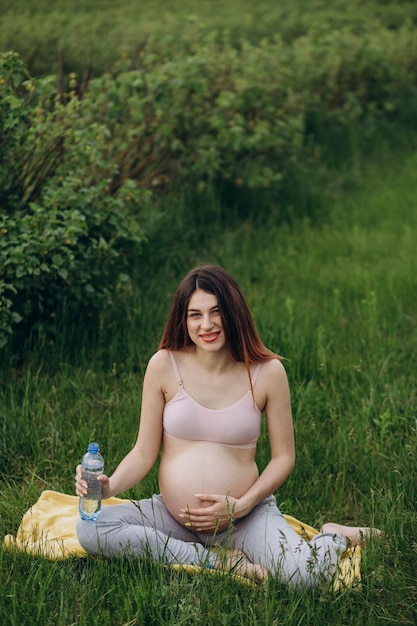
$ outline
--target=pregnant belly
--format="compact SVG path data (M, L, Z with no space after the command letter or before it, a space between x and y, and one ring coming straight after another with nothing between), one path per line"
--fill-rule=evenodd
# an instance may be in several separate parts
M211 503L202 503L194 494L213 494L228 495L239 499L251 486L258 478L258 470L254 460L254 450L243 450L205 442L187 442L165 437L164 448L159 471L159 487L165 503L170 513L179 523L184 524L187 520L179 517L181 508L187 507L191 508L211 506Z

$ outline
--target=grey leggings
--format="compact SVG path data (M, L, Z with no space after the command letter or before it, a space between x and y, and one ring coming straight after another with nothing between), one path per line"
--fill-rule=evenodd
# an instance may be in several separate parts
M176 522L169 513L160 494L151 498L124 504L104 506L96 522L78 520L77 533L80 543L87 552L110 557L122 554L151 555L154 559L165 563L196 564L212 567L217 557L209 548L215 544L242 550L252 562L265 566L271 574L294 587L311 587L332 579L337 567L339 557L346 548L346 540L339 535L320 533L308 543L290 527L277 507L275 497L269 496L252 510L246 517L237 521L231 529L212 535L197 533L188 529Z

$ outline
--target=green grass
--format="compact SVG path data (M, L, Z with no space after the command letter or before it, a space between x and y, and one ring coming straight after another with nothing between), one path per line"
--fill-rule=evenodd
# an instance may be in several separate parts
M334 185L332 195L326 198L311 218L277 221L272 204L267 225L241 222L223 232L213 217L212 237L188 239L190 250L173 246L166 262L137 271L141 278L127 308L98 325L98 344L75 328L68 328L53 343L47 338L12 369L3 365L1 386L0 521L2 534L15 533L22 515L45 488L72 493L74 468L90 439L99 439L110 472L132 445L138 425L142 377L146 361L155 348L171 294L182 274L195 262L212 261L224 265L243 286L265 342L284 356L291 386L298 459L293 474L277 495L281 508L315 526L329 519L356 524L374 524L384 529L388 537L364 552L361 589L335 595L328 590L294 594L271 580L265 589L249 590L232 581L207 576L190 578L146 561L113 561L73 559L56 563L0 550L2 585L1 624L89 624L266 624L324 624L333 625L414 624L417 617L416 557L417 407L415 384L417 369L417 258L414 239L417 226L416 152L412 148L391 153L383 143L377 156L353 160L336 173L349 183ZM155 470L130 495L139 498L157 489ZM264 432L257 452L260 468L267 462L268 447Z

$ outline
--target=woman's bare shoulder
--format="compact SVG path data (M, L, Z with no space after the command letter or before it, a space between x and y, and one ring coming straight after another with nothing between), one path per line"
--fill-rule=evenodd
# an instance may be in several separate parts
M259 379L261 384L263 384L266 391L270 391L279 386L288 384L287 378L287 374L284 366L280 359L272 359L263 363L261 369Z
M149 359L144 382L148 389L159 389L163 394L166 402L170 400L178 390L178 385L172 361L171 360L169 350L163 349L158 351Z
M168 350L163 349L158 351L152 355L148 362L146 370L146 377L152 377L156 376L161 379L165 378L172 371L172 366Z
M269 360L262 363L261 370L264 375L276 377L277 376L286 376L286 371L284 366L281 360L277 358L273 358Z

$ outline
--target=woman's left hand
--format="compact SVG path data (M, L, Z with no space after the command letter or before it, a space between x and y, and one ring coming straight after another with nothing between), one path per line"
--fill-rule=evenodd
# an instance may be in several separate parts
M204 533L210 533L218 531L222 531L231 526L236 516L236 507L238 500L234 497L216 494L195 494L195 498L199 499L202 504L202 508L183 508L180 512L180 517L184 518L184 525L189 528ZM207 505L203 506L204 502Z

